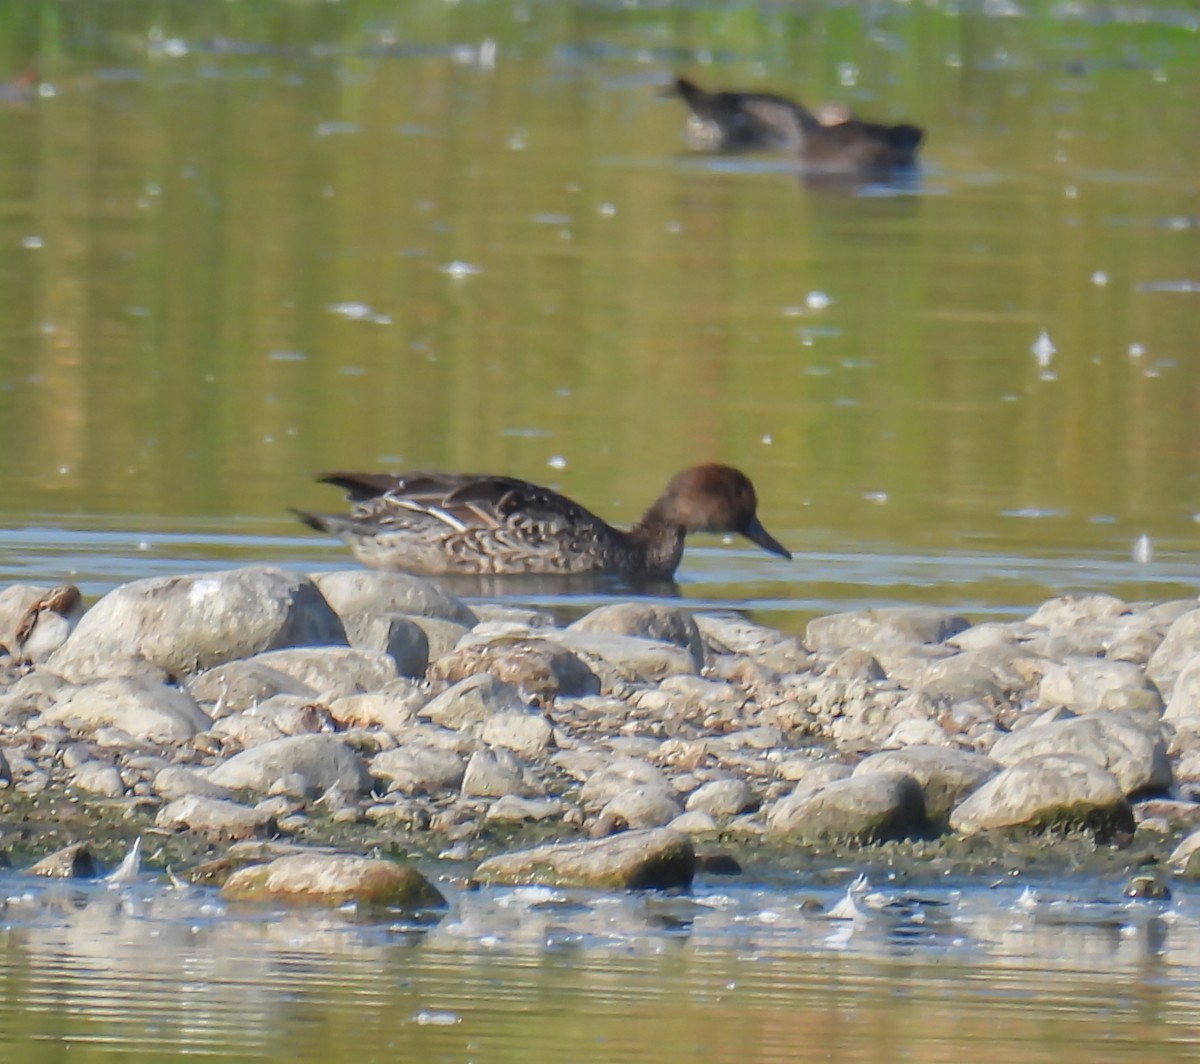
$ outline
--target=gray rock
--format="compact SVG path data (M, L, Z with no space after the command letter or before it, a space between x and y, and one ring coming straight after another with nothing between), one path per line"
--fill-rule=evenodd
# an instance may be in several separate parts
M172 801L158 811L155 821L156 826L168 830L188 829L218 839L246 839L273 828L273 818L269 813L231 801L192 794Z
M90 761L82 764L73 772L70 783L73 788L87 793L109 798L119 798L125 794L126 789L120 773L116 767L99 761Z
M885 607L842 613L814 619L808 623L805 644L814 649L837 652L851 648L891 642L930 644L941 643L969 628L969 621L963 616L931 607Z
M398 615L343 614L342 618L350 645L358 649L386 654L394 660L398 675L417 678L424 676L430 657L429 639L423 626L412 618Z
M393 789L409 794L422 793L438 796L460 787L465 771L465 759L453 751L411 744L376 755L370 762L371 773L388 781Z
M594 830L596 835L606 835L618 830L653 828L664 826L683 812L674 791L663 786L652 784L631 785L617 794L602 808L597 818Z
M481 672L487 672L512 685L532 699L547 700L560 696L575 697L598 693L601 685L594 673L569 649L543 638L504 637L485 642L464 640L450 653L431 663L429 673L430 679L443 679L454 682Z
M707 813L714 817L723 817L734 816L751 810L757 807L758 801L750 785L744 780L736 778L714 780L704 784L690 794L686 802L685 809L690 812L698 811Z
M0 694L0 724L19 725L30 717L43 711L53 703L70 684L48 672L37 670L20 677L10 684L5 692Z
M875 656L862 648L850 648L841 652L826 669L824 675L829 678L864 683L873 683L886 678L885 670Z
M230 789L214 783L202 772L182 766L169 766L162 769L155 775L153 783L154 791L162 798L167 801L189 796L194 796L218 799L232 799L233 793Z
M345 644L343 625L310 581L295 574L261 566L202 575L139 580L119 587L94 604L65 643L47 662L48 670L76 682L107 676L138 674L150 667L179 678L266 650L290 646Z
M485 820L517 823L560 818L566 810L565 804L558 799L546 798L526 798L515 795L505 795L489 806Z
M1086 758L1113 775L1126 795L1148 790L1155 791L1168 789L1172 782L1172 773L1164 742L1157 727L1147 726L1125 713L1098 712L1087 716L1027 727L1003 737L990 750L991 759L1005 766L1012 766L1028 758L1046 754L1062 754Z
M457 730L467 726L481 724L493 715L504 712L524 713L525 704L517 689L488 672L481 672L459 681L428 702L421 711L420 715L444 727Z
M951 811L960 801L1001 770L1001 766L990 757L953 747L917 745L897 750L889 750L867 757L855 767L853 776L860 777L876 773L889 773L909 776L916 780L923 790L926 814L931 823L945 825Z
M955 808L950 816L950 828L968 836L982 831L1018 827L1032 830L1088 828L1103 831L1120 830L1133 831L1134 820L1120 784L1113 775L1088 758L1065 754L1044 754L1020 761L990 779Z
M674 818L667 826L669 830L688 835L706 835L716 833L719 829L718 823L710 813L699 810L686 812Z
M296 905L318 905L335 908L350 904L366 908L375 906L411 910L445 909L446 901L440 892L412 867L389 860L337 854L296 854L240 869L230 876L220 891L226 900Z
M1146 677L1142 669L1132 663L1074 657L1059 665L1049 664L1038 690L1038 705L1043 707L1062 706L1079 713L1109 710L1145 713L1156 718L1162 714L1163 704L1158 690Z
M797 788L792 794L776 803L768 812L768 827L773 834L787 835L809 842L832 840L866 843L906 838L922 833L926 827L924 800L921 786L911 776L877 773Z
M593 610L569 626L568 630L623 635L677 646L687 651L691 655L696 671L704 666L704 646L697 624L690 614L681 609L643 602L623 602L604 605Z
M378 727L394 734L412 722L418 712L426 702L428 697L421 687L406 678L399 678L377 691L343 696L333 700L328 705L330 716L342 726L364 728Z
M370 651L343 646L300 647L277 650L259 654L252 661L290 676L329 699L381 689L397 678L396 664L390 656L380 651Z
M600 680L601 690L608 691L627 683L657 683L669 676L695 674L698 668L691 652L669 643L606 632L572 629L552 633L546 636L560 642L585 664Z
M1191 832L1179 842L1170 855L1168 861L1174 870L1189 879L1194 880L1200 878L1200 851L1200 828Z
M528 758L539 756L551 745L553 734L553 725L540 711L530 708L517 711L501 712L490 717L483 726L480 735L483 742L493 749L503 748Z
M1072 594L1049 599L1038 608L1028 619L1028 624L1051 629L1061 629L1099 620L1105 620L1120 616L1128 611L1129 607L1121 600L1106 594L1095 593L1091 594Z
M270 721L247 713L230 714L215 722L207 734L220 738L225 743L231 741L243 749L253 748L284 738L284 733Z
M296 772L306 778L314 791L323 792L335 786L355 793L364 793L371 788L371 779L356 753L342 741L330 735L301 735L277 739L236 755L208 772L210 781L233 790L248 790L266 793L280 777Z
M713 653L720 655L729 654L748 658L769 669L784 673L799 672L810 668L813 657L799 639L771 628L753 623L736 614L726 613L698 613L693 618L704 640Z
M531 849L492 857L481 863L474 873L474 880L485 884L542 885L614 890L663 889L688 886L695 874L695 852L687 836L663 828L625 833L599 840L541 846Z
M11 768L5 756L3 749L0 749L0 786L8 786L12 784L13 780L13 776Z
M589 775L586 779L580 795L580 802L586 810L599 810L618 794L634 785L651 785L667 791L671 785L661 770L645 761L634 758L621 758L611 762L602 769Z
M101 868L87 842L69 845L50 854L25 870L25 874L53 878L92 878L100 874Z
M470 628L476 623L476 616L466 605L446 593L436 582L400 572L372 569L353 569L313 574L312 579L332 608L343 618L350 616L404 614L445 620Z
M166 743L184 740L209 727L211 721L188 694L180 690L142 679L126 677L102 680L62 689L56 701L43 712L43 719L49 722L62 722L81 729L94 731L99 726L108 725L121 729L131 735L151 742Z
M428 648L428 659L430 663L451 654L460 642L471 634L471 629L464 625L438 618L413 615L407 619L418 626L425 635Z
M1193 609L1178 616L1170 626L1162 642L1147 663L1146 674L1157 687L1165 700L1169 700L1177 678L1187 664L1200 655L1200 609Z
M461 791L464 796L492 797L496 798L512 795L519 797L536 797L544 795L545 791L512 754L506 751L480 750L471 755L463 775Z
M198 674L188 682L187 690L197 702L220 706L219 716L229 712L239 712L279 694L285 694L315 697L317 693L315 689L298 679L260 661L249 660L226 663Z
M853 768L843 762L827 758L816 759L809 757L791 757L778 763L775 774L779 779L791 781L799 785L814 785L823 784L850 777L853 773Z
M1170 700L1164 713L1164 718L1173 721L1180 721L1190 717L1200 717L1200 651L1195 656L1187 660L1177 675L1171 693Z
M270 723L283 735L296 735L335 731L333 719L322 705L317 704L310 698L292 695L277 695L246 711L245 715L255 717Z

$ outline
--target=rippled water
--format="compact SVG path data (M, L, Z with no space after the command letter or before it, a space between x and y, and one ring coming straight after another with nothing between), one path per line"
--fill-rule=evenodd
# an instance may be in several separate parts
M148 883L117 890L33 881L10 875L0 879L0 1041L10 1064L76 1059L189 1054L318 1062L354 1059L589 1061L899 1060L1168 1061L1193 1059L1200 1041L1200 913L1191 890L1167 902L1128 901L1109 884L1082 882L1029 894L1019 883L921 891L882 886L857 920L828 916L845 885L737 885L701 880L691 896L603 896L538 888L455 893L451 912L433 928L357 920L351 914L269 913L226 907L208 890L175 891Z
M401 13L371 3L184 5L66 1L0 10L0 76L36 66L41 90L0 96L0 482L0 579L79 579L96 593L127 577L250 560L346 565L344 552L293 524L286 507L338 507L337 494L310 481L321 468L494 470L552 483L614 521L633 521L674 470L713 457L745 467L759 485L764 523L798 554L794 564L700 539L680 573L684 595L755 606L788 626L834 605L907 600L1017 613L1056 591L1082 587L1156 599L1195 593L1192 559L1200 504L1197 336L1200 247L1196 178L1200 35L1192 5L1031 3L742 5L414 1ZM842 100L871 118L918 121L929 130L921 176L904 184L830 187L803 182L784 156L708 159L683 152L681 107L658 90L677 71L707 84L779 89L809 101ZM1149 535L1155 558L1133 566L1133 543Z

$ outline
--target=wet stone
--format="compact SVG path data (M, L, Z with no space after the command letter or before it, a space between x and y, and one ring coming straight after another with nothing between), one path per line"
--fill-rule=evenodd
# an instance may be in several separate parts
M742 779L729 778L711 781L699 787L690 794L686 802L686 810L690 812L698 811L707 813L714 817L724 817L733 816L749 811L757 806L757 799L750 785Z
M227 800L192 794L172 801L159 810L155 820L156 827L171 830L190 830L215 839L246 839L273 829L273 817L268 813Z
M835 780L828 783L799 787L789 796L776 803L767 811L770 832L809 842L835 840L867 843L918 836L926 830L926 815L922 788L912 777L885 773L880 773Z
M926 814L930 821L945 825L953 807L1002 769L992 758L974 752L951 747L914 745L901 749L884 751L866 758L853 769L853 776L860 777L875 773L890 773L910 776L920 784L924 795Z
M411 910L437 910L445 907L446 901L439 891L414 868L397 862L349 855L299 854L277 858L268 864L250 866L238 870L228 877L221 891L223 897L231 901L262 902L291 905L318 905L335 908L351 903L364 907L384 907Z
M639 784L625 788L608 801L597 816L592 833L598 837L629 829L655 828L664 826L683 812L676 793L670 788L654 784Z
M616 890L663 889L688 886L693 878L695 867L695 852L687 836L664 829L625 833L601 840L553 844L496 856L483 861L474 872L474 879L485 884L540 885Z
M92 878L100 874L101 868L88 843L83 842L69 845L50 854L25 870L26 874L52 878Z

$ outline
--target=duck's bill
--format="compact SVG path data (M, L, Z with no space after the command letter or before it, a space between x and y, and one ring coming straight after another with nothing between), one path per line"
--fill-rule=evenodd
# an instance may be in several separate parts
M751 522L743 532L746 537L761 548L790 560L792 559L791 553L769 534L756 517Z

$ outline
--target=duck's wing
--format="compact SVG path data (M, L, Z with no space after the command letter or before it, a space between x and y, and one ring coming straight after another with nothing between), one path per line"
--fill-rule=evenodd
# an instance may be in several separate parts
M719 130L727 147L750 146L758 143L787 142L798 140L800 136L802 110L796 102L780 95L769 93L730 91L707 92L685 78L676 78L672 94L682 99L695 117Z
M379 474L333 473L323 475L319 480L345 488L354 504L349 518L384 529L435 522L454 532L503 528L541 538L584 533L608 527L590 511L555 491L515 478L490 475L418 473L393 475Z

